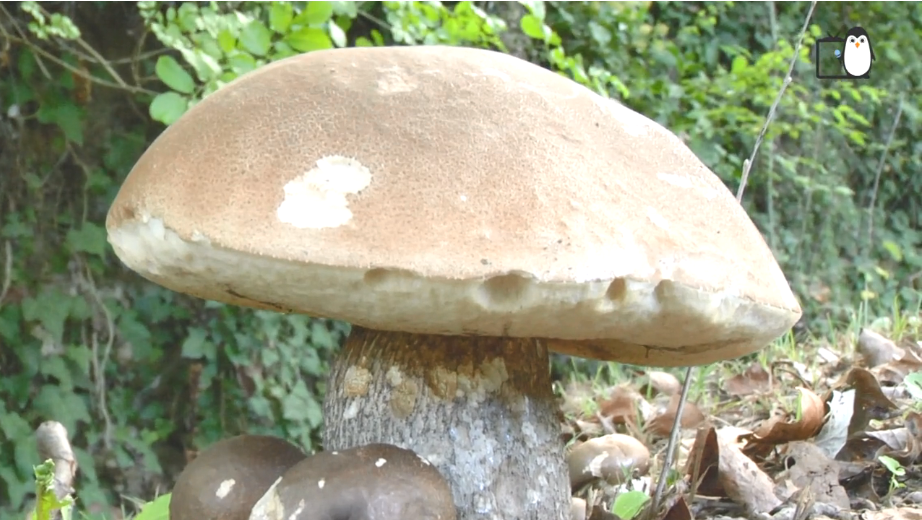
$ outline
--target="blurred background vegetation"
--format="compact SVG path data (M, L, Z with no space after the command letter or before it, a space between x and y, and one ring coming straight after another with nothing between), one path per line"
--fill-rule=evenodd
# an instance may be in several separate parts
M320 404L328 361L348 331L348 324L227 307L181 296L147 283L121 266L106 243L103 218L121 182L150 141L194 103L236 77L269 62L298 53L344 46L445 44L495 48L553 69L656 120L677 133L733 190L789 66L810 3L400 2L138 2L4 2L0 7L0 507L2 518L29 501L36 451L32 431L44 419L60 420L71 433L81 471L77 484L84 510L99 517L126 507L125 497L149 498L169 488L188 452L238 432L269 433L289 438L309 450L319 447ZM752 170L743 204L773 249L805 308L799 333L821 335L899 306L918 310L922 270L920 219L922 200L922 136L919 107L922 64L922 6L918 3L826 3L817 5L787 91ZM877 59L869 81L825 81L814 78L813 41L860 23L869 30ZM558 376L579 366L561 362Z

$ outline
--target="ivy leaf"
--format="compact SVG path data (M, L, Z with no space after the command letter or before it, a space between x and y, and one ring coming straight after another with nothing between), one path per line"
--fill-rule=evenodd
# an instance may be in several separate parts
M290 34L286 37L286 41L291 47L300 52L307 52L332 48L333 44L329 36L322 29L309 27L304 27Z
M105 257L106 239L106 232L102 226L87 221L81 228L68 231L66 241L70 249L75 252L84 252L101 257Z
M188 94L193 92L195 85L194 81L190 74L184 70L182 66L171 56L163 55L158 58L155 67L156 74L162 82L175 91Z
M156 96L153 100L149 108L149 112L152 118L167 125L171 124L182 116L188 108L188 102L186 98L175 92L164 92Z
M48 103L40 108L37 114L38 120L43 123L54 123L63 131L67 140L82 145L83 143L83 115L81 110L77 105L70 103L59 103L61 104Z
M265 56L269 51L271 44L271 33L260 20L254 20L245 26L240 35L240 42L244 49L253 54L259 56Z
M215 358L216 352L216 348L214 344L207 340L207 334L205 330L197 327L194 327L189 329L189 334L182 346L182 357L190 359L194 359L205 358L210 360Z

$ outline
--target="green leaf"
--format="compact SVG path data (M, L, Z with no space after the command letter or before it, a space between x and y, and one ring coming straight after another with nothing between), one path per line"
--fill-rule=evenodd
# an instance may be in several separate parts
M187 94L194 92L195 82L189 73L185 71L181 65L171 56L163 55L158 58L155 67L156 74L161 81L173 90Z
M605 27L594 21L590 21L589 24L590 33L599 45L604 46L608 45L610 42L612 37L610 31Z
M204 82L211 80L219 76L222 71L222 68L216 59L207 53L199 49L182 51L184 58L194 69L198 78Z
M331 22L329 25L329 31L331 38L337 47L345 47L347 44L347 40L346 35L342 28L335 22Z
M519 2L528 9L530 13L538 18L543 21L546 12L545 7L543 1L524 1Z
M888 252L895 261L901 262L903 258L901 247L897 243L887 240L882 241L882 245Z
M905 469L900 463L900 462L893 458L885 455L878 456L878 460L895 476L901 476L905 475Z
M310 25L320 25L330 20L333 14L333 3L324 1L309 1L304 11L298 18L301 23L306 23Z
M748 65L747 60L745 56L739 55L733 59L731 67L731 73L738 74L742 72L746 69Z
M238 75L241 75L256 69L257 65L256 60L251 55L240 52L227 58L230 69Z
M182 116L188 108L188 100L183 96L175 92L164 92L156 96L153 100L149 108L149 112L152 118L167 125L171 124Z
M630 491L618 495L615 500L613 505L612 512L622 519L626 520L630 520L636 516L642 509L645 504L649 499L648 495L640 491Z
M333 44L329 36L321 29L309 27L305 27L288 35L285 40L291 47L300 52L307 52L332 48Z
M65 102L65 103L57 104L48 103L40 108L37 115L39 121L43 123L54 123L63 131L66 139L75 143L83 145L83 114L80 108L76 104Z
M182 348L182 357L193 359L208 357L209 348L208 344L206 331L198 327L194 327L189 330L189 334L183 343Z
M245 26L240 35L240 42L244 49L253 54L259 56L265 56L269 50L271 45L271 32L267 29L263 23L258 20L254 20Z
M68 231L66 238L66 242L71 251L78 252L84 252L101 257L105 257L106 246L107 242L106 233L105 229L101 226L87 221L81 228Z
M291 24L293 17L293 9L290 2L274 2L271 6L269 16L269 24L271 29L276 32L282 34L287 32Z
M535 39L544 40L546 39L544 24L541 20L533 15L529 14L522 17L520 21L520 26L523 32L530 37Z
M169 520L169 506L171 494L166 494L158 497L154 500L144 505L139 513L132 520Z
M236 42L237 40L233 33L227 29L223 29L218 33L217 40L218 44L222 51L226 54L230 52L236 48Z

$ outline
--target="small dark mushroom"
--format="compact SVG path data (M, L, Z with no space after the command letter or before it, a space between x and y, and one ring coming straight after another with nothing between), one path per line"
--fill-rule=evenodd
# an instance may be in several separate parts
M305 459L306 455L294 445L275 437L255 435L242 435L220 441L208 447L183 470L174 487L169 508L170 520L247 520L253 506L279 478L288 469Z
M372 444L343 450L317 453L288 470L254 506L249 520L456 520L456 511L450 487L445 479L429 462L412 451L386 444Z

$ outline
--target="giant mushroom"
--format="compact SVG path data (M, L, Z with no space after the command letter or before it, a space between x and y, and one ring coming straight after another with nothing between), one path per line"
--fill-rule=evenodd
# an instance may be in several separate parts
M763 237L725 186L674 134L654 122L559 75L517 58L486 50L444 47L389 47L319 51L284 59L242 76L196 105L158 137L130 172L113 203L106 222L109 240L120 260L143 277L175 291L236 305L345 320L354 326L332 368L324 404L324 448L334 450L386 442L412 450L429 460L449 480L460 518L563 519L569 514L569 486L548 367L550 351L598 359L662 366L704 364L752 353L791 328L802 311Z

